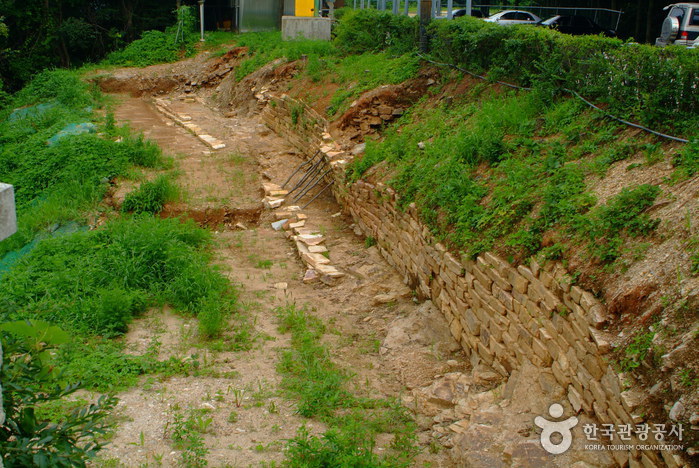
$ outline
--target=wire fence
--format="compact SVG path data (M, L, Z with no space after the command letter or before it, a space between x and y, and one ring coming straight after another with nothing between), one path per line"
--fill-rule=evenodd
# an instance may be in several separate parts
M476 4L470 0L431 0L431 15L433 19L452 19L457 12L463 15L484 17L502 10L515 9L519 11L527 11L535 14L543 19L561 14L581 16L586 16L599 24L611 29L617 30L624 11L605 8L571 7L514 6L508 5L486 5ZM419 10L420 0L353 0L353 9L376 9L382 11L390 11L394 14L415 15Z

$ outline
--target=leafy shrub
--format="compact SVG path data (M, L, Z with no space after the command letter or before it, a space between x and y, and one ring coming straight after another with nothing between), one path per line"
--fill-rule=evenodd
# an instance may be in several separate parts
M65 106L73 109L95 105L98 96L87 83L81 80L77 73L73 71L57 69L44 71L37 75L20 91L13 97L13 106L18 107L36 104L42 102L56 101Z
M178 195L178 189L170 180L167 176L161 175L153 181L141 184L139 188L127 194L121 208L123 212L144 213L148 213L155 214L161 211L166 203L175 200Z
M553 79L559 88L566 87L607 106L609 111L625 116L632 116L646 123L668 128L674 127L676 115L695 116L699 114L699 96L694 88L699 71L699 63L694 52L677 47L660 48L639 44L625 43L620 40L595 36L569 36L549 29L522 27L504 28L467 17L452 21L435 21L430 27L432 54L440 60L476 71L500 70L497 74L523 86L530 86ZM681 128L694 128L684 119Z
M110 53L104 62L111 65L143 67L160 63L167 63L176 61L193 52L192 46L183 48L181 44L176 41L175 33L172 32L168 33L154 30L144 32L140 39L132 42L123 49Z
M389 12L381 12L369 9L362 9L344 13L336 28L336 37L334 42L343 53L362 53L372 51L390 50L392 53L401 54L412 51L416 48L418 41L418 18L399 15L394 15Z
M209 233L197 227L191 222L144 217L113 221L101 230L82 232L44 240L2 277L4 286L0 293L1 319L41 318L80 332L113 336L124 332L130 319L151 304L167 302L180 309L196 314L200 312L205 301L216 296L224 298L229 294L229 283L225 277L207 265L208 256L203 249L209 241Z
M39 406L54 402L59 402L79 389L79 385L65 385L63 377L52 361L51 355L57 346L68 341L70 337L56 327L41 321L30 322L6 322L0 328L0 335L4 352L0 369L3 387L3 407L7 419L0 427L0 451L5 467L48 466L84 466L87 459L99 451L104 445L96 438L106 432L105 418L117 403L114 397L101 397L96 403L68 412L61 421L51 421L43 418L37 410Z

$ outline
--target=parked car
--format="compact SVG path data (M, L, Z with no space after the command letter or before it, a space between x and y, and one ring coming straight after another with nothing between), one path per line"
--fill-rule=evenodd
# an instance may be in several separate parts
M541 22L541 18L527 11L507 10L495 14L489 17L484 19L484 21L497 23L502 25L525 24L530 24L534 25Z
M613 30L603 28L588 17L577 15L558 15L541 22L540 26L546 27L557 30L562 33L573 35L595 35L602 34L609 37L615 37L617 33Z
M690 47L696 47L695 43L699 35L699 3L679 3L666 6L663 10L669 10L668 14L663 22L660 36L656 40L656 45L662 47L669 45L680 45Z
M466 16L466 9L460 9L453 12L453 18L461 17ZM472 9L471 14L472 17L483 18L483 14L480 10Z

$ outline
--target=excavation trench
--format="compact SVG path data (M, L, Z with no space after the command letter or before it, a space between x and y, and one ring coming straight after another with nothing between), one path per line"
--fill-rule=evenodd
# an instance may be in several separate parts
M306 268L292 242L270 225L278 218L272 210L260 209L264 184L281 184L303 160L305 155L269 129L257 115L226 117L189 93L160 94L157 104L151 97L118 96L120 103L115 109L115 117L159 144L177 162L178 182L186 192L182 203L166 208L163 216L185 214L210 227L214 236L214 261L239 288L241 310L248 315L258 337L251 351L222 350L203 345L196 337L196 321L165 310L154 310L133 323L124 341L132 352L140 352L157 342L160 358L176 357L199 362L202 370L195 376L144 380L143 385L120 394L116 432L101 460L117 460L126 467L159 461L170 467L181 461L182 451L173 441L174 418L191 410L204 411L211 420L203 435L209 465L254 466L284 460L283 448L304 424L313 435L326 430L322 423L296 415L296 403L280 391L279 350L290 346L289 335L279 331L275 308L293 302L321 319L328 327L322 341L330 348L334 362L354 375L350 384L354 393L377 398L395 398L430 386L438 375L462 376L469 366L440 313L429 303L417 303L394 269L383 260L376 246L369 246L350 218L337 214L342 211L329 190L319 196L304 210L309 228L323 233L330 261L344 276L340 278L322 277L310 284L303 281ZM418 441L422 449L415 463L429 462L434 466L457 466L447 450L436 448L433 415L418 413ZM215 151L190 130L172 121L171 115L183 115L226 146ZM390 449L392 437L387 434L377 437L377 454ZM304 205L323 188L321 183L298 202ZM167 115L158 106L166 106Z
M498 313L495 307L526 303L526 295L539 297L529 313L571 299L571 325L560 324L582 348L580 357L568 357L593 367L594 381L606 382L608 388L594 389L599 400L613 401L603 393L618 391L597 350L599 336L590 336L587 313L594 305L583 291L572 300L570 292L554 289L555 270L513 272L492 254L473 264L459 262L431 239L413 209L397 210L395 193L380 183L344 184L344 167L353 156L327 133L328 123L309 106L263 87L265 80L235 95L255 100L235 108L216 109L220 99L203 90L198 93L182 89L153 98L123 98L116 116L158 143L177 160L187 198L181 207L167 207L166 216L184 213L215 229L216 257L233 283L241 284L241 299L265 341L247 352L203 351L214 375L171 379L122 395L121 416L125 419L106 455L134 464L162 457L172 462L179 456L167 427L176 408L210 408L213 428L205 437L210 463L252 464L283 460L282 446L304 422L316 433L324 426L296 415L294 403L278 393L277 350L289 344L288 337L278 331L274 308L290 302L306 306L332 330L323 337L338 364L354 373L353 383L369 396L398 397L415 414L421 451L415 462L443 466L613 466L623 463L628 454L585 450L583 437L575 437L570 451L555 457L543 450L533 418L546 415L551 403L562 402L569 413L578 413L579 426L601 422L588 412L587 382L565 384L569 370L560 368L560 356L551 356L545 337L558 340L558 330L525 322L509 323L514 313ZM153 334L173 353L197 352L189 321L165 312L155 312L134 325L126 341L134 345ZM362 128L374 133L372 105L384 105L382 122L399 116L406 103L394 101L391 110L378 97L396 92L391 89L369 95L344 121L347 140L360 141ZM287 198L274 210L285 182L294 187L311 164L288 180L295 170L320 152L323 160L307 179L324 178L296 203L302 206L318 195L299 216ZM243 388L256 403L262 388L272 389L264 399L275 402L276 414L264 405L244 405L234 423L227 419L233 405L230 389ZM323 237L324 260L299 241ZM277 232L271 223L287 218L299 224ZM130 449L139 430L149 435L137 451ZM479 308L493 309L489 318L478 316L473 297L481 297ZM249 224L235 230L221 228L246 217ZM378 451L390 446L390 437L377 440ZM309 266L319 271L309 279ZM302 184L292 198L309 186ZM430 80L423 76L420 87Z

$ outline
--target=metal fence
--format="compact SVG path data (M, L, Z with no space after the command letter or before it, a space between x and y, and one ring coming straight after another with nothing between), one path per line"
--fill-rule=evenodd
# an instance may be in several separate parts
M465 10L465 14L469 16L478 11L483 17L502 10L513 9L531 12L544 19L561 14L586 16L593 20L597 23L611 29L618 29L619 24L623 11L603 8L563 7L514 6L502 5L485 5L475 4L470 0L431 0L432 5L431 9L432 19L452 19L455 12L461 10ZM390 11L394 14L416 15L419 8L420 0L353 0L352 6L356 9L375 9L383 11Z

